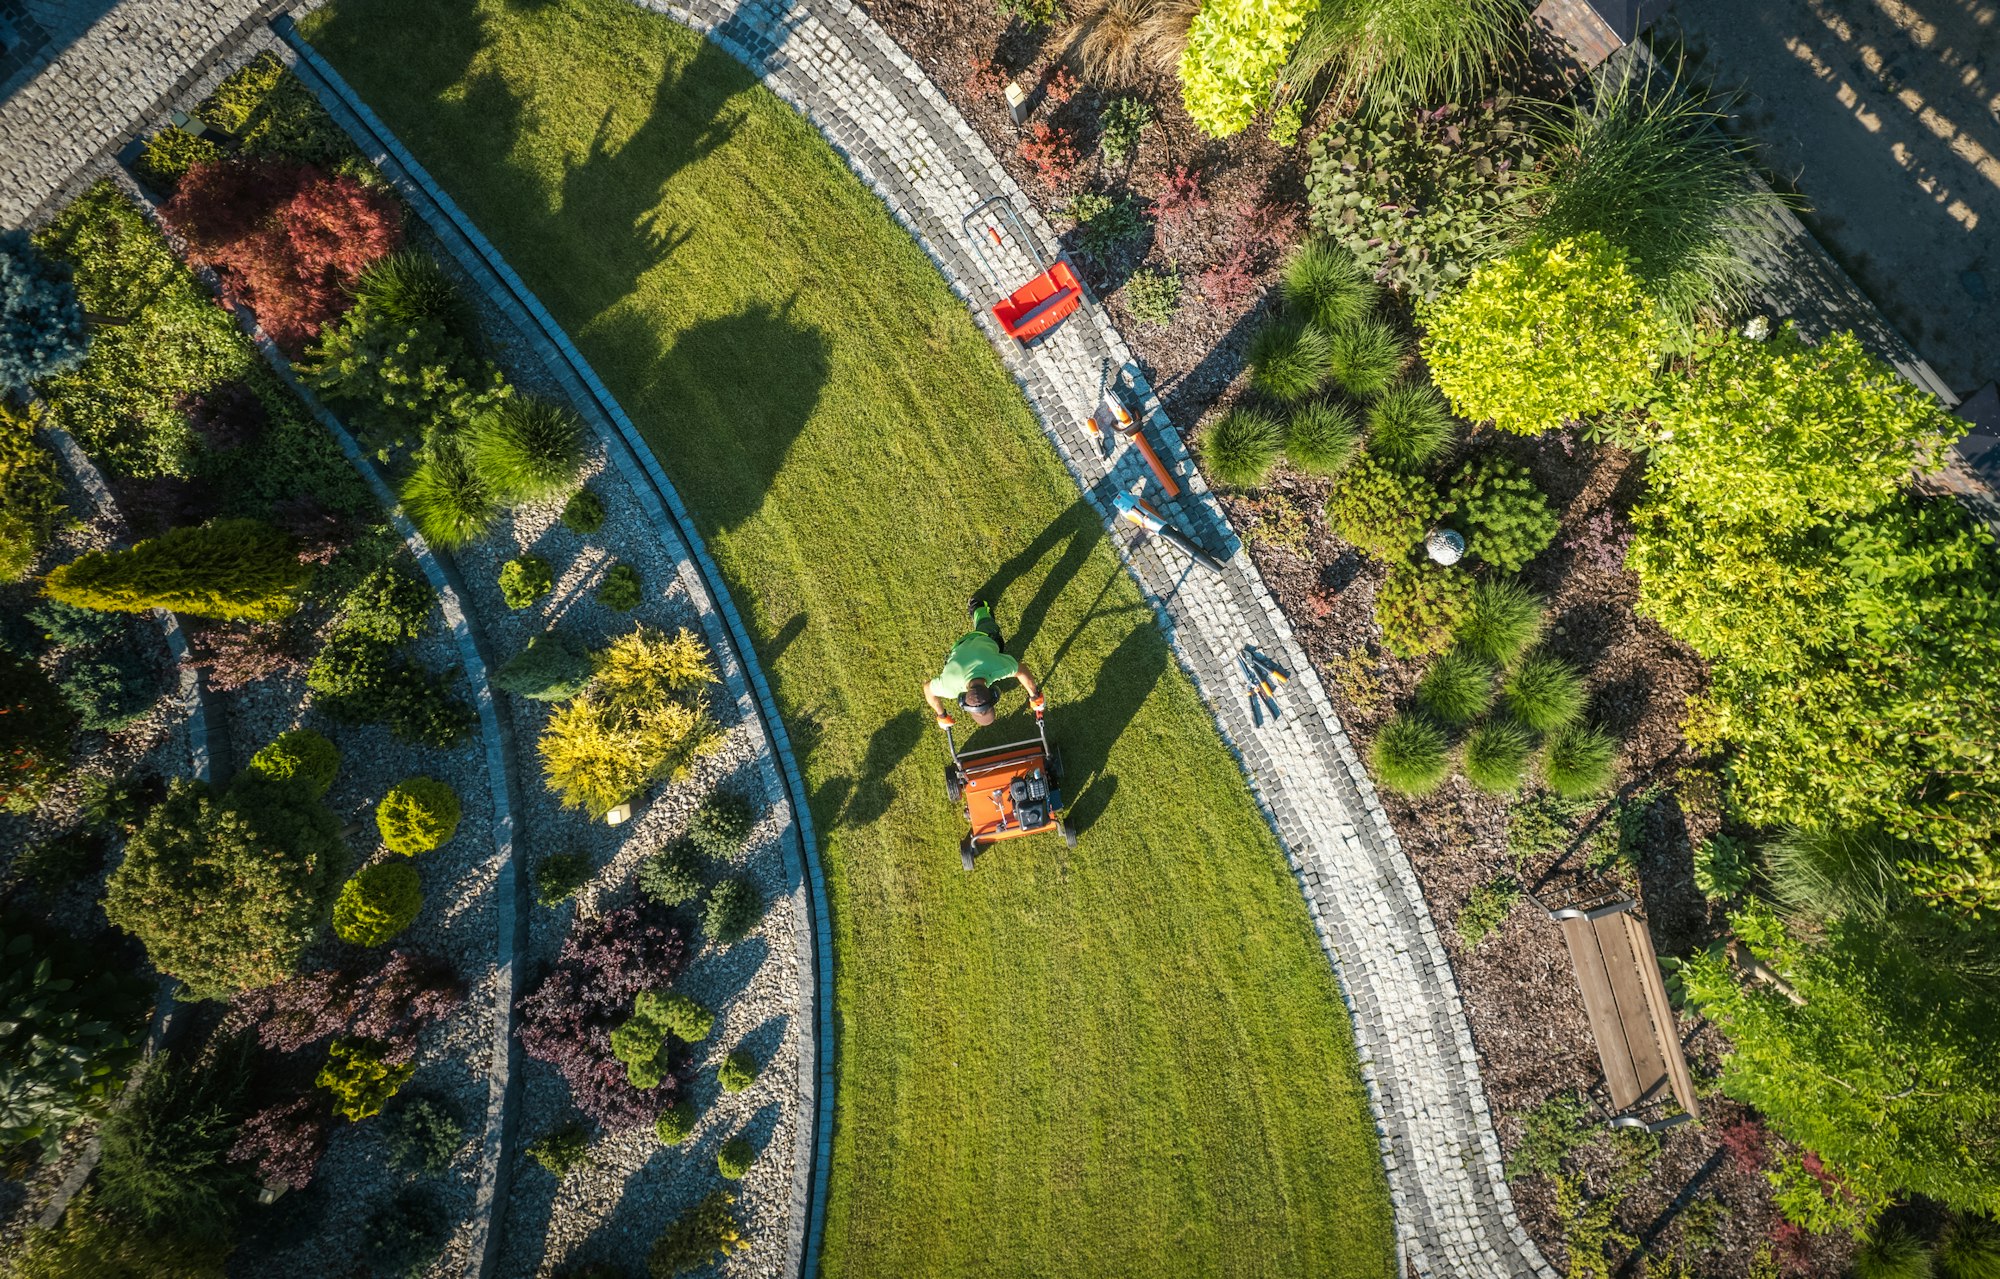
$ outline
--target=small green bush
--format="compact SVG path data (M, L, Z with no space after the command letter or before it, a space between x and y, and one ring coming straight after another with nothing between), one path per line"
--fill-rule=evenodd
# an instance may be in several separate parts
M1875 1229L1855 1258L1852 1271L1853 1279L1932 1279L1934 1260L1924 1241L1898 1225L1888 1224Z
M600 529L606 517L606 509L602 500L594 491L586 487L577 490L567 502L561 517L562 523L573 532L586 536L594 533Z
M477 722L477 713L471 706L448 691L438 676L404 667L385 691L382 707L392 734L399 740L441 749L452 746L466 737Z
M1498 929L1521 899L1520 885L1510 876L1499 876L1473 888L1457 917L1456 932L1466 950L1473 950L1489 935Z
M1420 470L1449 449L1456 439L1456 426L1443 399L1429 383L1405 379L1395 384L1370 406L1367 416L1371 452L1403 470Z
M1695 848L1693 860L1693 876L1695 884L1707 900L1714 902L1725 901L1739 896L1749 888L1753 867L1750 852L1741 841L1718 833L1708 838Z
M728 860L740 853L755 823L755 809L745 797L730 791L715 791L703 800L690 822L687 836L699 849L716 858Z
M1126 308L1137 321L1152 328L1163 328L1171 324L1180 307L1183 293L1183 282L1176 270L1145 267L1134 272L1126 282L1123 291Z
M457 550L483 537L498 515L498 504L487 480L456 447L447 444L432 449L405 481L400 494L405 513L429 543L443 550Z
M713 1011L686 995L670 992L660 998L658 1015L665 1026L677 1037L690 1044L704 1041L712 1031L714 1020Z
M1425 674L1417 689L1417 699L1438 719L1449 726L1468 723L1489 709L1495 697L1494 672L1486 662L1462 650L1454 650L1441 656Z
M1378 592L1375 607L1376 620L1383 633L1385 646L1400 656L1414 658L1448 649L1470 607L1473 587L1469 574L1457 567L1405 560L1395 564Z
M641 575L635 567L622 562L614 564L607 570L596 594L597 601L616 611L630 611L643 601L643 592Z
M531 700L560 702L578 694L588 685L592 672L588 650L565 633L554 631L531 639L524 649L495 672L492 683L499 689Z
M1122 247L1139 239L1146 233L1146 225L1137 202L1128 197L1114 197L1085 190L1072 198L1064 212L1076 224L1075 237L1080 252L1101 263Z
M344 941L366 947L381 946L406 930L420 912L424 901L419 877L414 867L400 862L370 865L361 869L343 885L333 907L333 930Z
M1571 726L1554 734L1548 743L1543 766L1544 777L1551 790L1564 797L1579 798L1600 794L1609 788L1615 779L1616 742L1606 733L1597 727Z
M1533 737L1527 729L1509 719L1499 718L1482 723L1469 734L1464 744L1462 766L1467 780L1477 788L1490 794L1511 794L1520 789L1534 745Z
M726 1257L750 1247L730 1207L736 1199L730 1192L718 1190L712 1193L674 1220L658 1238L649 1253L647 1264L649 1279L668 1279L707 1267L719 1256Z
M1144 129L1153 122L1154 114L1150 105L1140 98L1132 96L1120 96L1105 104L1100 115L1100 150L1106 166L1125 165L1135 153Z
M656 1118L655 1127L656 1136L664 1145L679 1146L693 1133L696 1121L695 1109L691 1099L683 1097L661 1112Z
M1313 239L1302 244L1287 258L1283 272L1283 291L1287 305L1327 333L1364 320L1373 310L1381 290L1367 270L1345 249L1329 240Z
M420 638L429 631L436 611L436 596L431 586L416 573L405 557L400 557L369 572L342 601L339 629L388 644L404 644Z
M507 503L550 501L573 484L583 461L582 424L575 414L563 406L524 395L516 395L502 401L472 423L465 448L473 469L498 500Z
M392 787L376 807L376 821L384 842L391 851L411 856L430 851L449 841L457 829L462 813L460 800L448 784L427 777L412 777Z
M719 1175L730 1180L739 1180L746 1175L758 1152L747 1138L738 1136L725 1143L718 1152L717 1164Z
M1444 732L1429 719L1403 711L1384 725L1371 749L1371 763L1378 782L1385 787L1406 795L1419 796L1434 790L1445 778L1449 770L1448 745Z
M142 656L127 649L111 649L100 655L81 658L65 667L56 682L63 699L76 715L78 724L86 730L115 731L127 726L151 708L156 696L157 680Z
M212 162L220 158L221 152L215 143L172 124L148 137L143 145L137 167L140 178L157 193L170 196L182 176L197 164Z
M585 853L572 851L547 855L537 864L535 872L536 897L539 904L546 907L554 907L572 898L592 877L591 859Z
M1327 366L1333 379L1351 395L1364 400L1387 389L1401 368L1405 352L1404 343L1393 327L1385 321L1371 317L1352 322L1331 331L1327 336Z
M1360 432L1354 412L1344 404L1335 401L1317 400L1303 406L1292 415L1285 439L1285 453L1292 464L1300 470L1312 475L1334 475L1353 462L1360 446Z
M520 610L528 608L553 589L554 581L551 567L546 559L533 555L526 555L505 561L496 580L504 601L511 610Z
M571 1122L548 1132L528 1145L524 1152L528 1159L561 1181L573 1170L590 1162L588 1134L580 1124Z
M111 1112L104 1122L97 1180L103 1206L143 1232L166 1233L207 1241L229 1240L251 1179L229 1156L243 1115L245 1073L236 1057L226 1055L203 1069L183 1049L158 1057L128 1104ZM94 1268L78 1274L96 1275Z
M670 992L641 991L635 998L631 1015L610 1032L610 1046L615 1057L626 1065L629 1082L638 1089L657 1087L665 1073L669 1034L691 1043L705 1039L713 1027L713 1012L686 996Z
M1334 369L1332 344L1327 334L1305 320L1280 317L1266 324L1252 339L1249 350L1252 385L1282 402L1291 403L1305 399L1323 386Z
M1201 437L1202 455L1209 473L1218 483L1231 488L1254 488L1264 483L1280 456L1285 443L1284 427L1272 417L1254 408L1239 406L1222 413L1208 424Z
M720 881L710 890L703 918L703 929L708 937L721 944L729 944L741 939L762 917L765 907L763 896L752 884L743 879L733 878Z
M464 1138L464 1124L454 1112L440 1102L422 1098L412 1098L392 1109L385 1117L383 1132L392 1163L406 1172L439 1175L449 1168Z
M739 1093L749 1088L758 1077L759 1067L755 1057L745 1050L737 1050L729 1055L718 1070L718 1082L725 1093Z
M44 599L26 612L25 616L48 642L63 649L85 648L120 639L128 633L129 619L121 614L80 607L52 599Z
M342 761L340 750L322 734L306 729L295 729L283 734L252 755L248 769L277 782L297 781L315 798L322 798L328 793L337 777Z
M378 1047L368 1041L355 1039L336 1039L330 1046L327 1062L316 1077L316 1085L330 1091L335 1111L352 1122L377 1115L415 1073L415 1063L392 1064L383 1059Z
M1466 651L1496 666L1509 667L1540 637L1544 624L1544 611L1540 599L1527 589L1511 579L1490 579L1475 586L1470 610L1460 629L1459 642Z
M1401 559L1424 538L1440 512L1441 502L1434 486L1421 476L1408 476L1392 471L1365 453L1335 477L1326 506L1327 519L1339 536L1371 556L1390 561Z
M1487 457L1462 471L1447 494L1447 513L1455 514L1467 533L1468 552L1506 572L1517 572L1553 541L1559 523L1547 499L1524 467L1501 458Z
M665 906L677 906L699 897L703 888L701 873L701 851L691 838L684 837L675 840L641 864L637 876L637 884L642 894Z
M1504 686L1510 712L1525 726L1541 733L1552 733L1572 723L1582 711L1586 700L1586 692L1582 678L1566 661L1545 652L1536 652L1528 655L1506 679Z
M432 255L418 250L404 249L379 259L363 270L353 289L358 302L369 306L398 325L412 326L441 321L447 328L466 330L473 324L461 291Z
M1523 1135L1521 1143L1507 1163L1505 1171L1510 1180L1531 1177L1555 1177L1561 1171L1563 1160L1592 1143L1598 1129L1585 1123L1591 1108L1579 1093L1569 1092L1557 1094L1518 1116Z

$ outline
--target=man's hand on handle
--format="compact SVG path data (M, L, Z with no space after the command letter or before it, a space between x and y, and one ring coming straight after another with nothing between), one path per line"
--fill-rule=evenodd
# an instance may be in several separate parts
M936 724L942 730L948 730L954 726L954 719L947 713L939 713L936 717Z

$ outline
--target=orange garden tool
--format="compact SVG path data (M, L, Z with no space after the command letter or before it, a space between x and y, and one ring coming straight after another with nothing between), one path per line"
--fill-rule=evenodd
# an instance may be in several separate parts
M1217 572L1225 572L1226 564L1201 547L1191 538L1169 522L1147 503L1131 494L1121 493L1114 500L1113 506L1121 516L1172 545L1206 567Z
M1279 664L1263 654L1253 645L1246 645L1244 651L1256 668L1265 674L1277 684L1281 685L1289 682L1290 676Z
M1107 393L1106 398L1114 412L1113 430L1136 446L1170 498L1179 497L1182 491L1173 474L1154 450L1140 425L1115 393ZM1091 421L1092 429L1096 430L1094 417Z
M1009 335L1026 346L1043 336L1079 308L1084 296L1083 287L1069 261L1059 256L1052 261L1046 258L1007 197L995 195L977 203L961 218L961 228L985 271L1006 296L990 310ZM1011 291L987 252L988 244L998 252L1012 238L1032 261L1038 273Z

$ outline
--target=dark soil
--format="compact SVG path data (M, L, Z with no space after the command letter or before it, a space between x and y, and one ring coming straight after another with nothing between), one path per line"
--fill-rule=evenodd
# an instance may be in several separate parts
M1483 452L1499 451L1528 466L1563 517L1557 539L1521 575L1548 603L1547 646L1588 674L1591 718L1621 739L1621 788L1607 801L1569 814L1573 838L1517 859L1509 849L1510 812L1535 799L1485 796L1456 776L1419 804L1385 792L1384 803L1448 942L1504 1148L1511 1155L1523 1141L1522 1114L1558 1095L1583 1093L1594 1113L1569 1164L1591 1196L1619 1198L1610 1255L1626 1254L1620 1275L1641 1274L1638 1256L1675 1257L1702 1279L1743 1276L1768 1242L1786 1274L1841 1273L1849 1245L1805 1240L1781 1226L1764 1173L1773 1155L1753 1116L1713 1088L1727 1044L1713 1026L1698 1020L1683 1042L1703 1098L1704 1122L1637 1139L1596 1126L1609 1115L1596 1053L1561 933L1540 909L1629 895L1641 901L1660 955L1684 955L1723 938L1726 923L1692 883L1692 848L1721 827L1714 762L1692 756L1680 732L1688 701L1706 689L1706 664L1633 610L1637 580L1622 567L1628 512L1643 490L1641 459L1562 434L1527 440L1486 433L1468 438L1440 474ZM1065 37L1026 29L984 0L871 0L865 7L927 71L1051 220L1146 369L1175 426L1191 437L1205 414L1246 394L1240 374L1284 250L1304 234L1306 144L1279 149L1256 127L1220 143L1194 128L1169 77L1117 91L1084 86L1064 102L1045 96L1026 128L1011 121L1000 88L1009 77L1031 92L1056 82ZM1411 695L1425 665L1384 652L1372 605L1386 569L1335 538L1322 516L1327 482L1281 471L1266 489L1222 499L1361 747ZM1144 237L1099 258L1081 251L1064 206L1082 190L1160 201ZM1143 97L1156 112L1127 168L1108 168L1096 148L1103 104L1128 92ZM1555 1180L1530 1173L1509 1179L1522 1219L1553 1264L1568 1260ZM1458 937L1458 917L1473 889L1505 875L1528 892L1500 927L1469 949ZM1141 267L1176 271L1184 282L1182 307L1166 327L1141 324L1126 305L1122 286ZM1036 121L1072 131L1083 162L1051 182L1020 150ZM1198 177L1200 201L1176 210L1172 177L1182 168ZM1561 77L1543 68L1530 91L1548 94Z

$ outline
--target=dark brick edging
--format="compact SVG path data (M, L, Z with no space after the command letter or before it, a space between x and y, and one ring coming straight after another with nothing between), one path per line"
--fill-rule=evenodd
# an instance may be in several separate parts
M554 318L487 239L344 80L302 39L288 14L280 14L270 25L299 58L298 73L499 305L528 322L520 327L606 441L608 454L663 536L677 536L719 618L703 616L714 648L734 658L736 671L725 671L731 690L761 722L776 759L796 840L794 869L802 883L798 959L813 976L800 998L808 1004L813 1033L802 1038L800 1101L812 1122L800 1124L794 1168L788 1274L815 1275L823 1230L833 1117L835 1035L830 914L807 791L780 714L746 626L682 499L628 416Z

